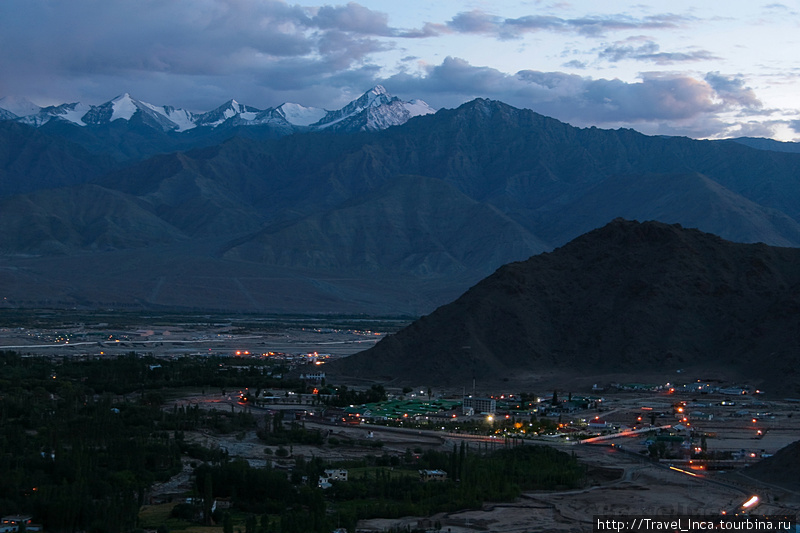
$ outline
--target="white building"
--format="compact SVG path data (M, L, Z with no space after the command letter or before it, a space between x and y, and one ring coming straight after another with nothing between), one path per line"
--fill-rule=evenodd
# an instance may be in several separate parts
M496 414L496 401L491 398L482 398L470 396L464 396L462 402L463 413L467 414L470 410L473 414L477 413L490 414Z
M326 489L332 487L331 481L339 481L346 482L348 479L348 469L325 469L324 474L319 477L318 486L320 488Z
M447 478L447 473L442 470L419 470L420 481L424 482L435 481L445 481Z

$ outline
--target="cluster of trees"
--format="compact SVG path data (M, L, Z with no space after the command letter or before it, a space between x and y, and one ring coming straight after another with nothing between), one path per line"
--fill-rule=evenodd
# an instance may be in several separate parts
M344 385L335 389L335 393L326 403L331 406L342 407L350 405L361 405L371 403L375 403L388 400L388 395L382 385L372 385L369 389L362 391L351 389Z
M200 465L195 471L197 486L206 487L206 492L214 497L224 497L233 500L238 511L250 513L253 533L285 533L328 532L337 526L326 511L328 506L321 490L310 484L308 480L316 481L326 466L318 459L307 462L301 459L296 461L290 477L284 472L269 468L252 468L246 460L238 459L213 465L207 464ZM216 518L221 520L224 525L226 519L225 512L220 512ZM261 515L260 526L256 526L255 517Z
M130 531L136 529L138 512L152 483L167 480L182 469L181 458L186 455L197 459L195 485L203 503L199 519L210 524L210 504L215 497L230 497L237 512L250 513L246 533L276 533L329 531L337 527L353 527L358 519L378 516L425 515L439 511L475 507L488 500L505 500L516 497L521 490L576 486L583 472L572 457L552 449L526 446L490 451L463 447L445 453L432 451L365 458L363 473L324 492L315 485L324 469L332 466L318 459L296 459L290 474L269 468L254 468L244 461L230 459L224 450L204 448L185 439L185 432L203 429L227 434L255 429L267 443L298 442L322 444L320 431L307 431L300 423L284 424L281 411L260 420L248 411L232 412L200 409L198 405L162 409L161 383L180 380L210 387L218 378L218 363L209 368L206 361L156 362L135 355L104 361L54 361L0 351L0 515L26 513L55 533L80 530L96 533ZM380 401L387 395L381 386L361 392L341 388L335 401L346 404ZM420 483L415 471L421 468L446 470L451 475L445 483ZM230 526L230 517L223 514L214 519ZM389 465L406 474L389 474ZM177 512L191 511L180 506Z
M109 392L115 394L128 394L136 391L149 390L157 391L167 387L212 387L230 389L245 384L253 389L283 387L302 389L303 383L298 380L292 381L271 377L275 375L285 375L289 368L282 364L263 359L246 359L246 366L239 361L232 365L232 358L218 356L198 358L185 357L172 361L159 360L149 354L138 354L131 352L126 356L110 359L96 359L68 364L59 369L65 379L81 379L86 385L97 393Z
M198 486L213 486L213 495L232 498L239 510L261 517L261 526L253 532L323 532L339 527L354 528L357 520L376 517L425 516L438 512L480 507L484 501L508 501L518 497L521 491L577 487L582 481L585 472L573 456L544 446L521 446L491 450L463 444L451 452L423 451L414 455L409 451L403 456L368 456L362 460L340 465L352 469L348 482L334 482L332 487L324 491L316 487L316 481L325 469L333 466L318 458L296 459L290 475L270 468L253 468L244 460L227 461L214 465L201 465L196 471ZM449 473L447 481L422 483L417 474L417 469L443 469Z
M283 411L279 410L273 413L269 413L264 416L264 421L263 425L259 427L256 433L259 438L269 445L307 444L314 445L322 445L324 441L321 431L316 429L308 430L296 421L292 420L288 429L283 423L284 417Z
M57 363L46 358L24 357L15 352L5 351L0 354L0 515L29 513L50 532L85 530L101 533L133 530L147 490L157 481L165 481L181 470L181 456L187 455L206 462L223 462L228 459L225 450L203 448L184 439L184 431L205 429L221 433L243 432L256 426L256 418L248 412L206 411L195 405L162 411L163 398L157 388L163 380L152 378L151 364L170 367L170 362L157 362L133 354L110 360L76 361L66 359ZM209 387L217 374L209 369L206 361L172 363L178 373L189 373L193 366L198 372L189 380Z
M212 409L213 410L201 409L198 404L190 405L176 406L170 411L164 411L159 421L159 427L166 430L175 431L189 431L201 429L207 429L220 434L226 434L254 429L258 423L257 417L247 410L241 410L236 412Z
M347 483L335 483L331 490L331 496L342 516L361 518L386 517L397 517L410 515L427 516L438 512L480 507L484 501L509 501L519 496L522 491L578 487L586 472L573 456L546 446L521 446L501 448L494 451L471 449L463 443L459 448L454 447L453 452L424 451L414 460L405 459L406 468L419 469L444 470L448 473L448 481L423 483L415 476L398 476L387 470L378 469L360 477L351 476Z
M49 362L33 358L23 358L12 352L0 353L0 432L0 469L3 481L0 485L0 515L30 513L50 531L127 531L134 528L145 492L156 480L167 480L181 469L181 446L174 436L156 426L162 415L158 407L137 402L117 402L111 395L97 395L80 381L65 380L57 376Z

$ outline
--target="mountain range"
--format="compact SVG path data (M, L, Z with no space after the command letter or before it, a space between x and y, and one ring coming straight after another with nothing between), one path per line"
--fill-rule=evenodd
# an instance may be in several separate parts
M0 122L0 300L10 306L155 307L263 312L422 314L450 301L504 264L549 251L617 217L678 223L740 242L762 242L776 246L800 246L800 157L791 144L764 140L701 141L678 137L646 136L628 129L577 128L534 112L483 99L433 113L419 101L403 102L378 86L338 111L323 112L288 103L263 112L233 101L210 113L190 114L138 102L128 95L86 110L39 120L44 110L25 115L25 103L0 101L14 116Z
M317 129L334 129L340 131L372 131L403 123L413 116L435 113L434 109L421 100L406 102L390 95L382 86L378 85L344 107L333 111L291 103L284 103L274 108L260 109L240 103L232 99L212 111L197 113L169 106L158 106L140 101L126 93L98 106L79 103L67 103L55 106L40 107L25 98L0 97L0 118L40 127L52 121L63 121L80 126L96 126L107 125L117 120L128 122L136 121L163 132L183 132L197 128L231 127L245 125L269 125L289 131L302 128Z
M657 384L675 380L678 372L696 378L746 383L775 393L800 393L799 356L796 348L800 345L800 249L733 243L713 235L675 225L617 219L554 250L504 266L457 298L361 353L326 364L326 373L337 379L344 377L376 380L394 384L470 387L474 380L483 387L504 387L559 382L562 386L581 376L580 386L651 379Z

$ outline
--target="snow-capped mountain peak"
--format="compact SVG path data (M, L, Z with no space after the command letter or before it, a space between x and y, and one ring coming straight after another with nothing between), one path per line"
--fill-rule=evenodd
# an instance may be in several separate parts
M342 108L334 111L292 103L284 103L277 107L263 110L246 105L232 99L213 110L203 113L195 113L170 106L158 106L140 101L126 92L107 102L96 106L76 103L41 108L22 98L5 97L0 99L0 120L16 120L38 127L52 120L64 120L80 126L97 126L114 123L118 121L133 122L165 132L182 132L199 127L215 128L225 124L232 126L271 125L285 132L294 131L298 128L325 129L340 131L373 131L404 123L411 118L436 112L422 100L403 101L393 96L381 85L377 85Z
M426 115L435 113L437 111L427 104L427 103L420 99L415 99L404 103L405 108L408 110L411 117Z
M283 103L275 109L289 124L297 126L308 126L322 119L328 112L327 110L314 107L306 107L299 104L291 103Z
M436 112L423 101L402 102L398 97L390 95L383 86L377 85L339 110L330 112L313 126L321 128L352 131L372 131L379 130L404 123L413 117Z
M391 96L389 92L382 85L378 84L366 93L367 94L378 96L385 95L391 98Z
M9 112L18 117L22 117L35 114L39 112L41 108L26 98L13 96L6 96L1 98L0 99L0 108Z
M144 124L158 130L167 131L177 129L178 125L167 117L162 108L142 102L134 98L127 92L99 106L93 106L81 119L86 125L97 125L110 124L120 120L130 122L136 117Z
M112 122L117 119L130 120L133 115L141 108L142 103L132 98L129 93L125 93L117 97L112 100L111 101L112 114L110 120Z
M43 119L48 120L54 118L59 118L73 123L80 126L86 126L83 117L92 109L88 105L77 102L75 103L64 104L57 106L53 106L42 109L38 116Z
M161 112L172 122L177 125L175 131L180 132L188 130L196 127L194 114L186 110L169 106L163 106Z
M246 123L254 120L263 110L242 104L232 99L213 110L205 113L196 115L196 120L194 121L197 126L205 126L216 127L230 120L233 120L239 123Z

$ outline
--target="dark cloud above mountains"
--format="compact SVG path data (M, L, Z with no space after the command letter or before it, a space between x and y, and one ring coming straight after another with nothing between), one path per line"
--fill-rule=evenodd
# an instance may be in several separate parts
M705 76L705 80L725 102L747 108L761 108L762 104L751 88L745 86L744 80L739 76L735 77L725 76L717 72L710 72Z
M339 7L323 7L313 16L308 9L278 1L235 0L176 0L168 2L149 0L102 2L77 1L56 3L39 0L10 3L23 7L10 14L7 2L0 9L0 15L16 18L16 23L4 28L1 39L5 49L11 49L15 43L30 43L19 49L16 58L3 61L43 63L55 69L94 74L107 69L159 71L194 74L220 74L243 68L256 68L260 63L286 57L301 57L316 53L324 57L332 50L337 53L346 48L353 62L380 48L362 45L366 36L390 34L385 15L372 12L356 4ZM340 46L330 46L331 42L342 41L341 34L350 35L350 41Z
M276 0L140 0L51 2L47 0L10 0L0 5L0 49L16 51L0 55L0 68L5 74L0 82L0 94L31 94L31 86L44 95L55 83L63 93L60 98L88 98L97 102L151 83L150 88L137 94L140 98L174 100L174 87L193 87L196 94L177 104L216 98L217 88L227 87L228 96L261 100L278 96L284 91L306 92L309 84L330 86L320 100L341 91L341 80L357 81L361 91L374 82L375 68L369 68L368 56L394 46L383 38L399 32L388 26L388 16L352 2L343 6L303 7ZM169 77L171 85L155 86L155 82Z
M424 93L432 95L431 100L445 106L472 97L486 97L503 101L519 107L523 107L582 126L593 124L611 126L624 124L641 125L652 124L653 133L665 122L684 121L683 135L691 132L698 136L711 135L722 126L713 114L745 107L758 107L760 103L740 78L723 76L718 73L709 73L704 81L678 73L660 72L643 73L639 82L629 83L616 79L594 79L573 74L524 70L511 75L492 68L473 66L461 58L447 57L441 65L429 67L426 76L417 77L401 74L393 77L387 83L396 89L408 93Z
M539 15L503 19L477 10L458 13L448 22L424 22L420 28L402 29L391 27L387 14L354 3L306 7L277 0L135 0L53 2L49 0L6 0L0 6L0 48L16 52L0 55L0 68L5 74L0 84L0 94L13 94L47 79L80 96L79 92L97 88L89 97L107 98L130 88L117 86L100 94L102 88L127 78L134 83L163 74L174 76L177 84L188 83L196 76L200 91L212 84L227 83L236 93L257 79L262 87L246 89L242 97L269 94L286 89L304 90L311 76L320 76L315 85L337 85L339 78L354 79L354 73L375 72L378 68L368 68L374 54L399 47L398 40L432 38L445 33L478 33L505 40L533 31L554 31L593 35L620 28L673 28L686 21L677 15L658 15L638 19L622 15L568 19ZM287 61L295 63L295 73L289 73Z
M654 15L642 18L636 18L626 15L593 16L577 18L562 18L553 16L533 15L516 18L505 18L489 14L480 10L474 10L459 13L446 23L446 28L452 32L490 34L500 38L513 38L525 33L543 31L573 32L588 36L602 36L608 31L619 30L675 29L688 23L694 19L671 14Z
M324 6L320 8L317 14L312 20L313 24L322 29L334 29L342 31L348 31L368 35L392 36L396 33L388 25L388 14L376 12L352 2L344 6Z
M333 5L303 6L280 0L74 0L3 0L0 7L0 95L26 96L43 105L74 101L99 104L125 92L155 104L171 104L197 111L209 110L232 97L261 108L287 101L319 106L340 106L379 82L403 98L422 98L435 107L456 106L473 97L493 98L579 124L615 125L660 124L667 121L683 121L671 126L689 134L713 134L722 122L711 120L711 114L736 109L760 109L763 105L742 77L713 72L706 74L644 73L635 81L582 76L531 68L508 73L491 66L476 66L452 53L422 57L412 45L422 40L450 42L464 35L500 43L537 33L564 34L575 40L565 50L563 67L584 72L600 63L617 69L626 62L648 63L657 67L719 59L710 52L690 45L678 50L663 50L651 33L684 29L698 22L692 16L664 13L636 17L625 14L560 17L534 7L527 16L503 17L479 10L463 11L408 28L393 27L387 13L353 2ZM610 33L623 31L621 39L602 42ZM395 66L379 63L391 52Z
M721 59L704 50L693 50L686 52L662 52L659 45L650 39L643 37L633 37L623 41L614 43L604 48L599 54L599 58L614 62L629 60L651 62L660 65L667 65L677 63L716 60Z

